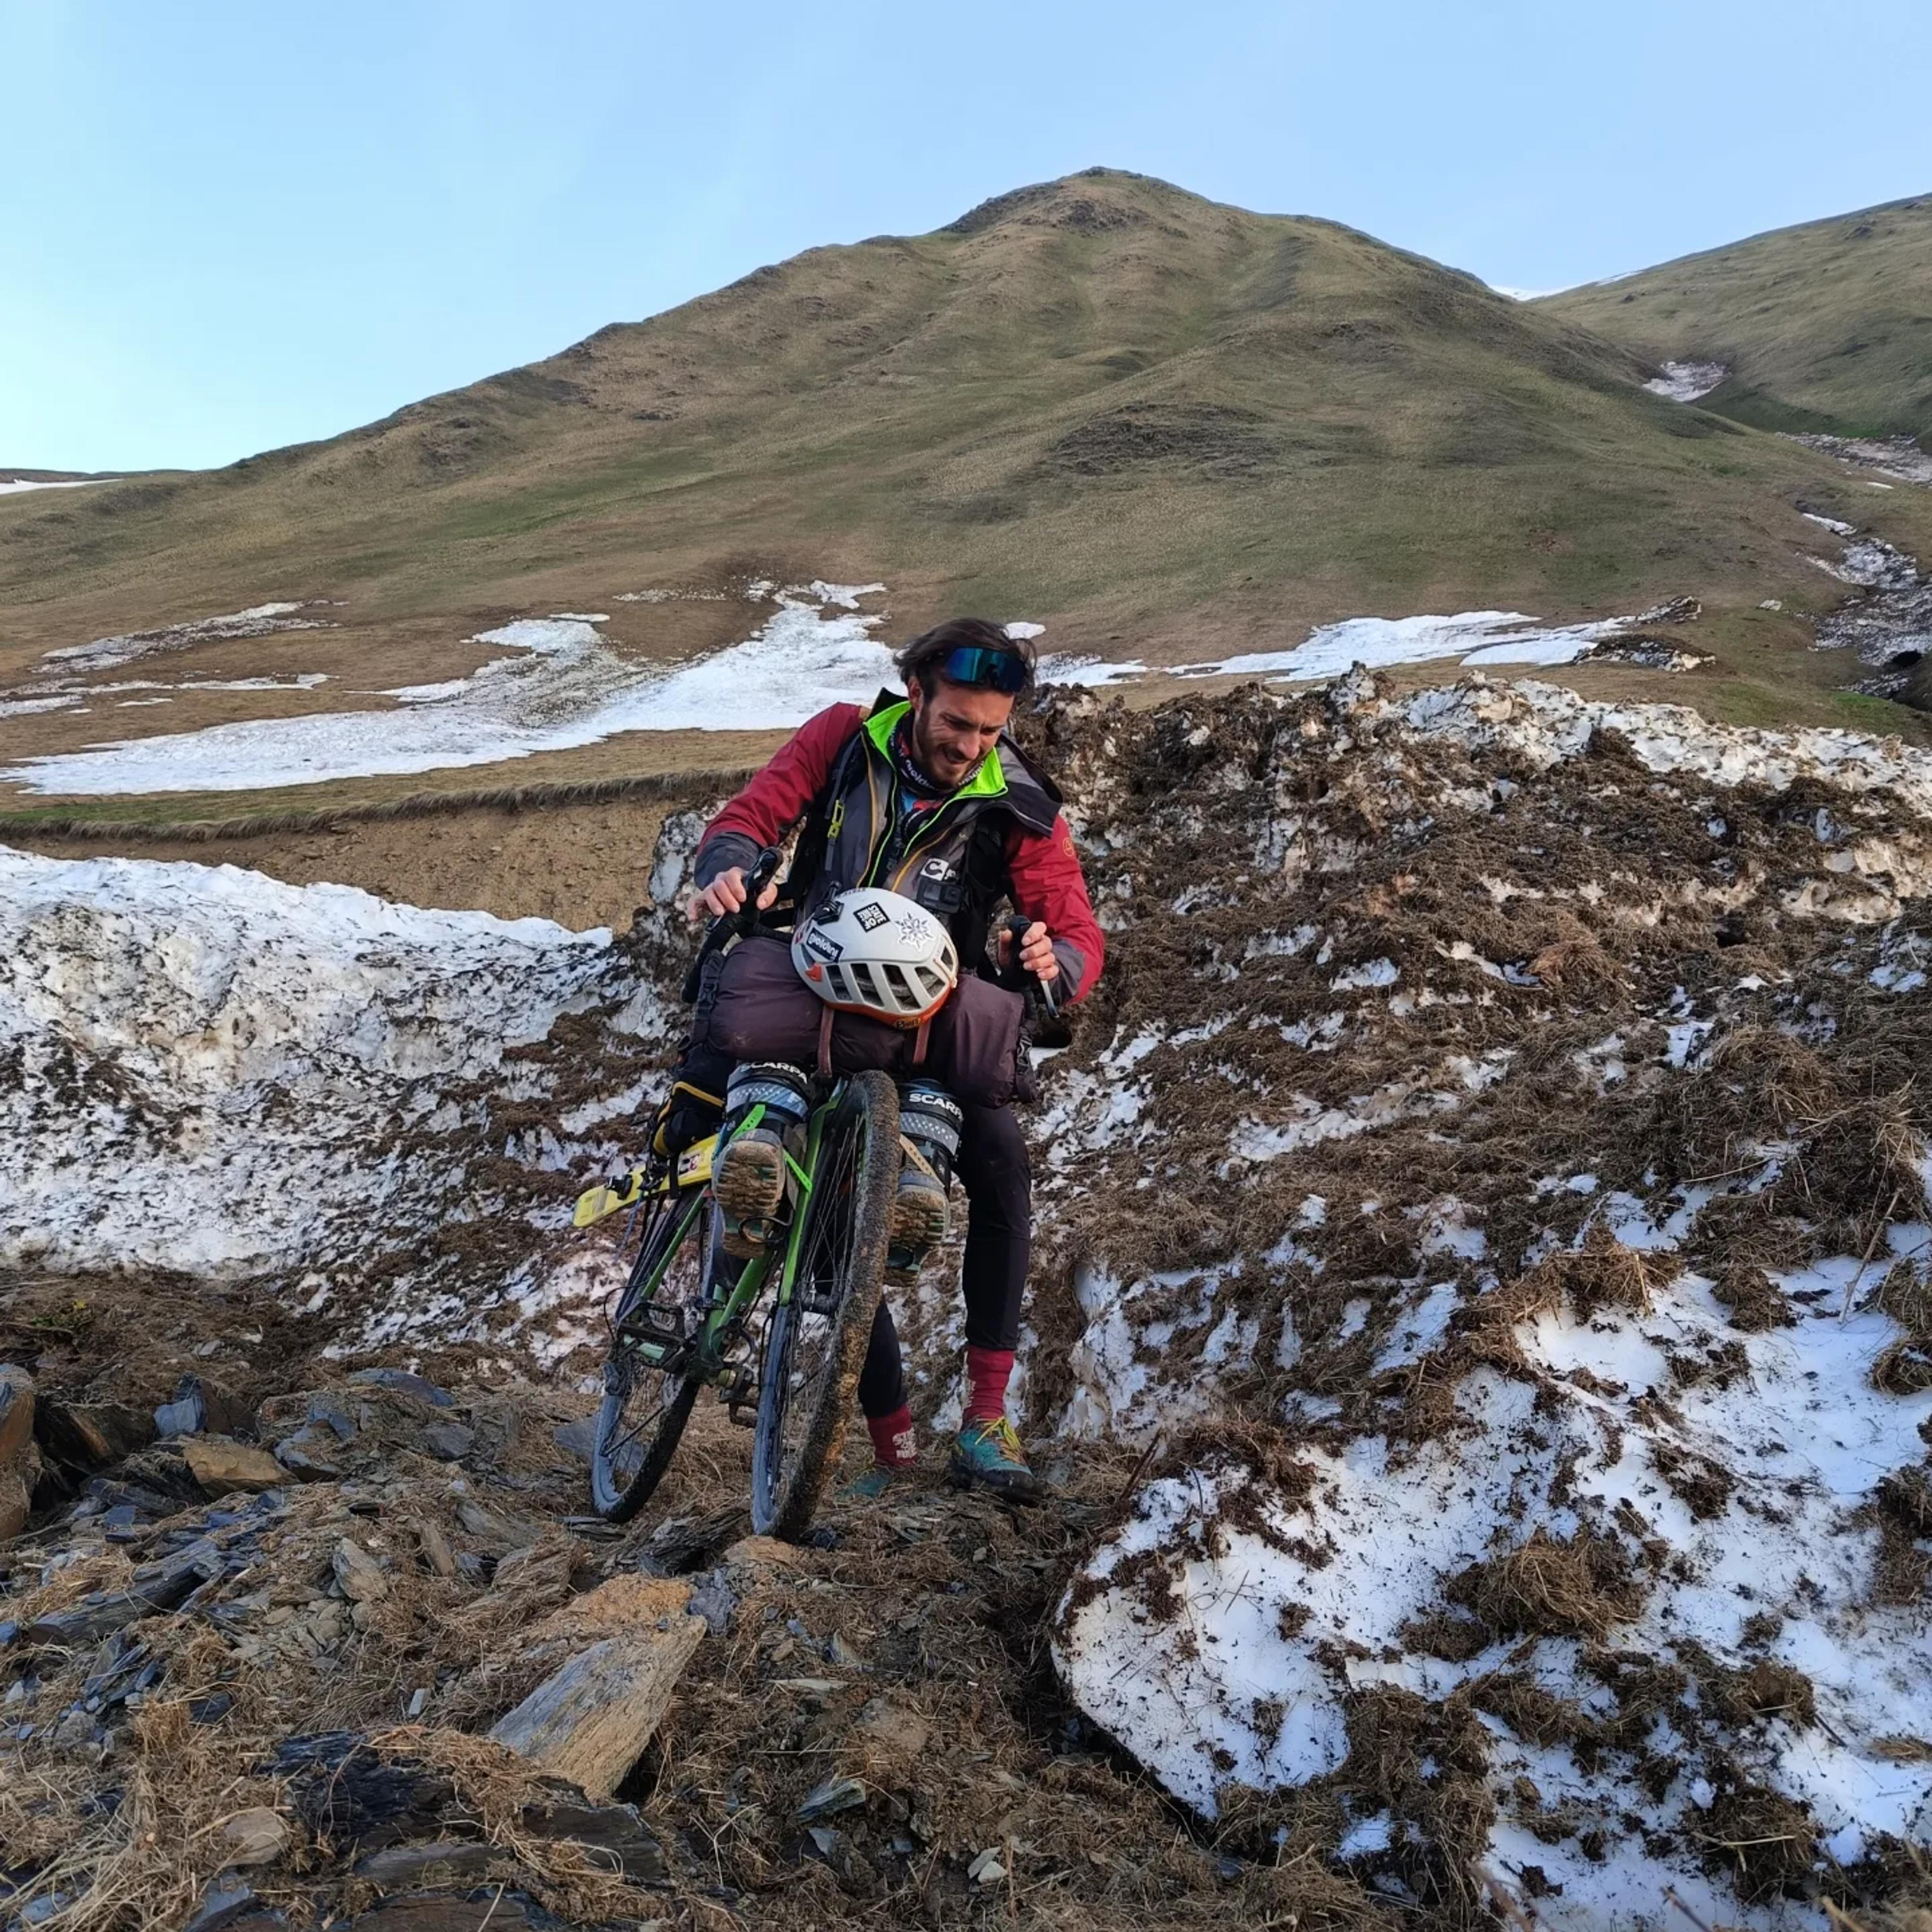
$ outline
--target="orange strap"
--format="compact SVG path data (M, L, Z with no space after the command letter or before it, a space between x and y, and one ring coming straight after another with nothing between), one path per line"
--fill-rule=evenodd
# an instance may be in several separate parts
M818 1036L817 1066L820 1077L830 1078L832 1072L831 1057L832 1035L836 1015L835 1009L828 1004L823 1006Z
M917 1028L914 1036L911 1058L911 1066L914 1071L922 1070L926 1062L929 1042L930 1022L922 1022Z

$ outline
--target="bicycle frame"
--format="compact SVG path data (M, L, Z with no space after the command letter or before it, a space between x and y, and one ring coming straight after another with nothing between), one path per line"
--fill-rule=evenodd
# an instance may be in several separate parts
M688 1371L709 1384L722 1375L724 1338L752 1306L770 1279L775 1259L778 1261L778 1301L788 1304L795 1289L808 1223L811 1197L826 1123L844 1096L847 1083L842 1078L808 1117L805 1157L802 1163L785 1156L802 1197L792 1218L782 1257L767 1252L748 1259L730 1294L721 1300L713 1298L706 1283L707 1317L693 1341L695 1356ZM696 1215L709 1209L712 1163L709 1159L694 1159L705 1150L716 1152L716 1136L686 1151L638 1204L669 1196L679 1201L674 1236L665 1250L665 1266L681 1249ZM627 1340L621 1334L614 1340L656 1366L672 1352L649 1340ZM758 1124L764 1110L754 1107L738 1130L746 1132Z

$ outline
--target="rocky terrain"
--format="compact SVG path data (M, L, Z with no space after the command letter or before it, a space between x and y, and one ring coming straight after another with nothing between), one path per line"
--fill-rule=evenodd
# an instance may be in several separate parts
M671 800L644 912L623 937L418 909L224 868L8 854L0 992L0 1355L11 1362L0 1412L1 1924L88 1928L740 1924L1816 1926L1926 1910L1932 1804L1932 1256L1921 1075L1932 1017L1932 754L1842 730L1754 731L1528 682L1403 692L1359 674L1292 698L1248 686L1132 710L1105 692L1048 692L1024 728L1065 782L1112 958L1031 1119L1042 1228L1016 1413L1055 1493L1021 1514L920 1484L878 1504L837 1501L806 1549L746 1540L746 1438L707 1405L660 1496L621 1536L585 1520L580 1446L619 1249L568 1232L574 1189L622 1158L677 1022L662 993L691 943L673 908L707 796ZM939 1264L902 1308L930 1432L956 1408L956 1297Z

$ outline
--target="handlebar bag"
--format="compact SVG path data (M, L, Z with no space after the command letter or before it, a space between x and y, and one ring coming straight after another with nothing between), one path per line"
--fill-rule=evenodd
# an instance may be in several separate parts
M942 1083L962 1102L982 1106L1003 1106L1014 1099L1019 1073L1024 999L982 979L968 974L930 1024L924 1065L914 1068L916 1034L861 1015L837 1012L831 1030L831 1065L838 1075L876 1069L900 1078L919 1070ZM824 1005L797 975L786 941L760 934L742 940L724 958L709 1019L707 1044L736 1060L777 1060L808 1067L817 1064Z

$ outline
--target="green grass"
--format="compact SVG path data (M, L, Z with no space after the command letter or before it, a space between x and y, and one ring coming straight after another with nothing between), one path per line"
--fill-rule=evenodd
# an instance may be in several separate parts
M1100 172L1030 190L963 232L817 250L650 321L612 328L545 363L429 400L376 425L212 473L0 501L0 673L52 646L279 596L344 596L364 632L430 616L460 637L477 611L595 608L621 590L762 572L887 582L895 633L962 608L1046 621L1054 645L1172 662L1297 640L1310 625L1358 613L1512 607L1552 619L1610 614L1689 593L1718 613L1808 587L1799 552L1818 541L1793 506L1838 502L1844 472L1789 440L1643 393L1654 350L1587 333L1562 304L1507 302L1466 277L1328 222L1248 214L1135 176ZM1906 490L1850 506L1903 547L1932 555L1932 499ZM1118 448L1119 460L1082 468L1068 453ZM1752 657L1745 684L1777 682Z
M1724 386L1703 399L1702 407L1766 430L1869 436L1932 436L1932 194L1766 233L1622 278L1548 296L1534 305L1543 314L1573 322L1654 363L1671 359L1724 362L1732 373Z

